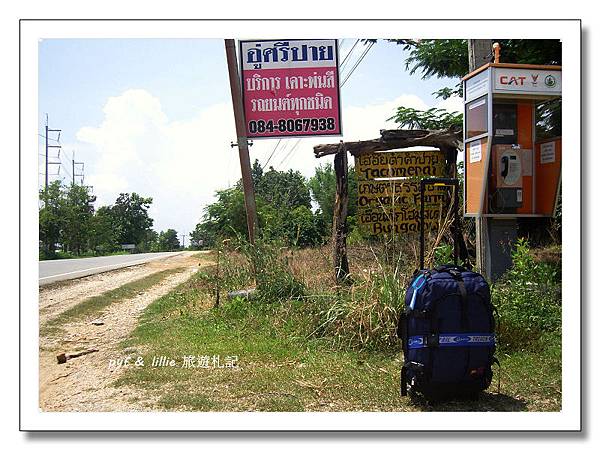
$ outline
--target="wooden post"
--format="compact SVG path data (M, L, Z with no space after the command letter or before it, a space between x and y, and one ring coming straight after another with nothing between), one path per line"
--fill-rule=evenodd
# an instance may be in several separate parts
M457 178L457 163L456 165L458 149L455 147L440 147L440 151L444 154L446 162L446 171L445 176L452 178ZM458 245L458 256L460 261L464 261L468 267L470 266L467 246L459 223L454 223L454 220L450 228L452 236L459 236L459 241L454 245ZM451 196L449 198L456 198L459 196Z
M234 113L239 154L244 192L245 203L249 242L254 245L255 239L255 233L258 227L254 190L252 178L250 161L242 100L240 82L237 64L236 52L234 39L225 39L226 52L230 84Z
M346 149L342 146L341 150L335 154L334 163L334 168L336 176L336 195L333 213L333 257L336 281L338 284L347 281L349 276L349 269L346 244L347 232L348 196L348 165Z
M214 307L217 308L220 306L220 273L219 269L220 263L220 252L221 254L220 246L218 246L217 249L216 271L216 285L215 289L216 297Z

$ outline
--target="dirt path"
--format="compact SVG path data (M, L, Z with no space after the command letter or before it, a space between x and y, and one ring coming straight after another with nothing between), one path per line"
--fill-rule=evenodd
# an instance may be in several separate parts
M44 411L127 411L152 409L153 399L147 398L129 388L117 388L110 386L126 368L109 367L109 361L128 356L117 346L135 327L140 314L149 304L189 278L202 265L208 264L208 259L197 259L187 253L163 260L154 261L146 265L100 274L48 288L40 289L40 321L41 325L61 312L88 298L159 271L175 268L183 268L182 272L175 273L135 297L114 303L96 316L104 325L94 326L88 320L71 322L64 326L58 336L40 336L40 408ZM63 352L68 354L85 349L99 349L97 352L69 360L63 364L57 364L56 354ZM45 350L58 347L59 351ZM127 349L126 353L136 351Z

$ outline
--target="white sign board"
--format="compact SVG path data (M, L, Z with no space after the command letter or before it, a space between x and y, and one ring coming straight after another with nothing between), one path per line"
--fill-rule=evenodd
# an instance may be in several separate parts
M135 244L123 244L122 243L121 248L125 250L130 249L135 249Z
M493 88L495 93L509 92L514 93L519 92L523 93L551 95L560 95L562 87L562 75L560 70L540 70L493 67Z
M540 149L540 163L543 164L551 163L555 162L556 158L555 151L555 141L541 144Z
M465 93L465 102L468 102L481 96L487 94L488 90L489 83L488 72L484 71L466 80Z
M469 162L472 163L476 162L481 161L482 157L481 144L481 140L475 140L477 141L472 141L469 145Z

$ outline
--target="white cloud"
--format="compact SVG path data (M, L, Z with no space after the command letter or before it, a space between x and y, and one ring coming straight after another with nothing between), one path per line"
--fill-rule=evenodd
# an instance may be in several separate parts
M451 112L458 112L463 113L463 101L461 97L454 96L441 101L435 105L436 108L441 109L445 109Z
M155 229L175 228L179 233L191 231L201 217L203 208L214 200L214 190L230 187L240 176L239 160L237 148L230 148L230 142L236 138L231 103L214 104L188 120L170 121L163 111L159 99L144 90L132 89L109 99L103 109L105 120L97 127L82 127L77 134L82 155L86 162L86 184L94 185L94 191L98 198L98 205L113 203L120 192L135 192L154 199L150 212L155 221ZM402 95L385 102L363 106L348 106L343 109L343 137L327 137L283 140L267 165L279 170L296 169L306 176L313 176L315 167L332 158L315 159L312 146L330 142L376 139L381 128L395 128L396 124L387 121L399 105L421 109L428 108L427 104L416 95ZM278 140L255 140L250 150L251 160L258 159L264 166Z
M119 193L133 191L154 200L150 210L157 229L175 228L180 232L189 232L200 217L203 205L211 201L213 192L239 177L239 168L233 164L226 174L228 158L232 152L228 142L235 136L233 114L228 104L213 105L188 121L180 122L169 122L161 107L160 100L144 90L127 90L117 97L109 98L103 110L105 119L98 127L82 127L77 134L78 141L88 145L85 151L94 162L93 166L86 166L87 172L86 182L94 187L99 205L113 203Z
M379 103L362 106L351 106L343 107L342 113L343 131L343 137L324 137L306 138L301 140L290 155L290 151L296 143L298 139L290 139L290 143L282 151L280 146L269 164L280 170L290 168L301 171L305 176L313 176L315 166L331 161L332 157L324 157L317 160L314 156L313 148L315 145L339 142L340 140L349 141L367 140L379 138L381 129L397 128L397 124L388 120L394 113L398 106L411 107L417 109L428 109L427 104L416 95L402 95L391 100ZM274 146L276 141L269 145L266 158L258 158L264 163Z

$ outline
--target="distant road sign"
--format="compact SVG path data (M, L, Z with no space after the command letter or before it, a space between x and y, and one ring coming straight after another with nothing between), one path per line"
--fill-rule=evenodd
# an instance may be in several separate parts
M125 250L131 249L135 249L135 244L123 244L122 243L121 248Z

